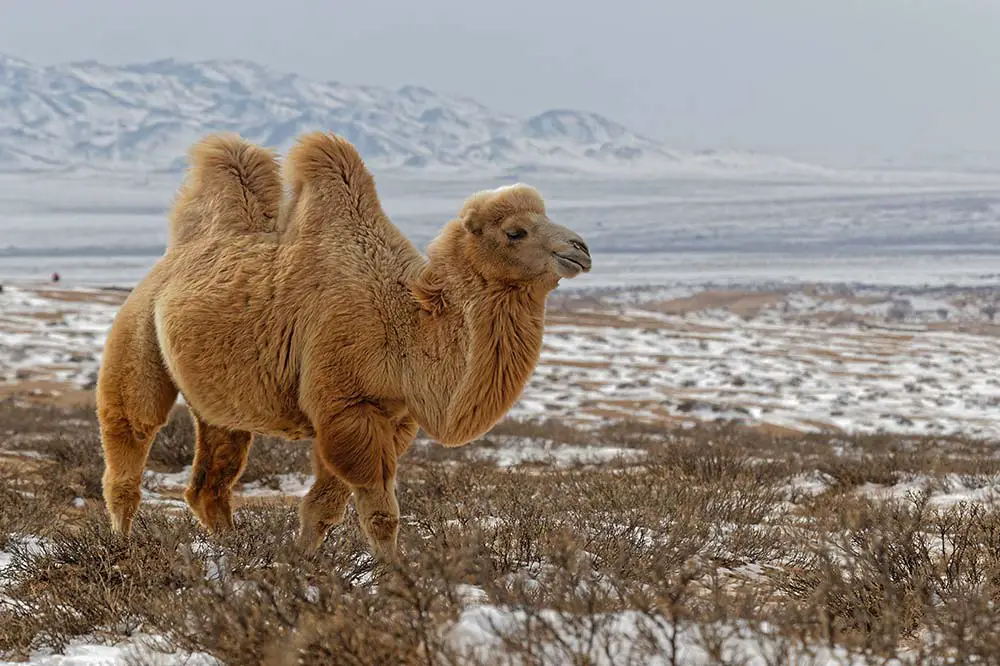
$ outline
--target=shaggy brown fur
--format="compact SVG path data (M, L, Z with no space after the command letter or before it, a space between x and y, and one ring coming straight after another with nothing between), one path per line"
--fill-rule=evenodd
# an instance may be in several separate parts
M291 195L282 207L279 168L273 154L232 135L211 135L191 149L191 170L174 206L168 251L131 294L112 325L97 386L98 411L105 454L104 496L115 529L127 533L140 500L140 482L149 447L180 391L195 416L197 437L194 470L185 498L203 525L216 531L232 527L231 490L241 474L254 432L314 441L316 482L301 505L301 543L316 548L330 526L340 523L352 492L362 526L378 556L394 557L399 514L394 488L397 458L410 446L419 426L445 446L463 445L488 430L513 404L533 370L541 349L545 299L560 280L590 269L590 254L579 236L549 220L539 193L524 184L473 195L429 248L426 260L384 214L372 177L352 144L335 136L317 132L302 138L289 154L285 179Z

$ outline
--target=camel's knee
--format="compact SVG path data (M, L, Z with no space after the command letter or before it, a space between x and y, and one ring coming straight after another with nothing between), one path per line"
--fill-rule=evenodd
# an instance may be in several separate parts
M399 522L399 517L386 512L376 512L365 518L365 527L369 536L374 542L381 543L395 541L398 534Z
M159 424L145 423L138 423L124 416L121 410L102 410L99 414L99 425L106 468L114 473L119 473L133 477L144 465L147 453Z
M147 371L135 373L142 377L142 381L137 381L133 373L124 376L103 366L96 390L96 395L98 418L102 425L118 423L128 423L139 437L146 435L152 436L158 428L167 421L177 398L178 390L164 368L158 363Z
M362 528L366 535L372 550L372 554L380 561L393 561L398 559L398 537L399 517L387 513L377 512L362 519Z

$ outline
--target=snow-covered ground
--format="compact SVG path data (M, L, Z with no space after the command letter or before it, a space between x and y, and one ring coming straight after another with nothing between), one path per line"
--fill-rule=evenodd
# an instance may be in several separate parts
M987 322L992 302L967 298L962 306L950 299L925 296L890 297L883 291L881 298L837 297L821 301L800 293L759 295L758 310L743 316L705 296L703 306L665 315L681 299L631 306L613 317L597 315L590 319L578 313L554 315L546 333L542 363L514 412L520 416L555 416L568 419L639 418L656 421L733 419L803 430L881 431L928 434L963 434L996 437L1000 430L995 414L1000 402L1000 380L994 375L995 361L1000 353L1000 340L993 329L959 333L961 322Z
M993 289L909 290L874 288L786 288L782 291L700 290L682 286L671 289L621 292L556 304L549 313L541 362L511 415L524 418L550 417L576 424L631 419L676 423L695 420L731 420L803 431L829 430L999 437L1000 378L996 377L995 360L1000 354L1000 330L993 322L997 307ZM0 295L0 391L65 392L92 388L108 328L123 296L121 292L7 286Z
M113 645L108 645L95 642L93 638L81 637L73 642L59 655L43 649L30 655L27 662L35 666L126 666L139 663L149 666L219 666L219 662L209 655L198 653L193 654L173 651L163 646L161 637L138 635L133 638ZM0 666L15 666L26 662L14 662L0 661Z

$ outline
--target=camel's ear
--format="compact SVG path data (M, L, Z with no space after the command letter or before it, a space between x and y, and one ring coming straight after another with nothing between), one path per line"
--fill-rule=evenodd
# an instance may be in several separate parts
M483 217L478 206L469 206L463 211L460 219L463 227L472 234L479 235L482 231L484 224Z
M466 200L458 216L461 223L464 229L473 234L478 235L482 233L483 229L487 224L492 211L493 191L482 191L473 195Z

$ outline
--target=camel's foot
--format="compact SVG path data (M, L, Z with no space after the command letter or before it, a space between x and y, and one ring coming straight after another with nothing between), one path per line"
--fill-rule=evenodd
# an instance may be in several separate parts
M368 538L372 553L378 562L392 565L399 563L399 551L397 542L399 521L397 517L387 513L376 512L366 517L363 523L363 530Z
M326 469L318 459L314 457L314 469L316 473L316 481L300 505L299 512L300 528L298 542L299 548L308 554L315 553L322 544L329 530L344 521L351 492L349 487Z
M219 534L232 531L235 527L231 505L231 500L229 496L215 496L202 492L200 493L189 487L185 492L185 500L201 525L212 534Z
M111 522L112 532L126 536L130 534L134 517L137 512L141 499L141 493L138 482L127 480L111 480L106 476L103 483L103 492L105 503Z
M308 555L312 555L318 551L330 529L342 521L331 522L327 522L312 520L302 520L297 541L297 545L302 552Z

